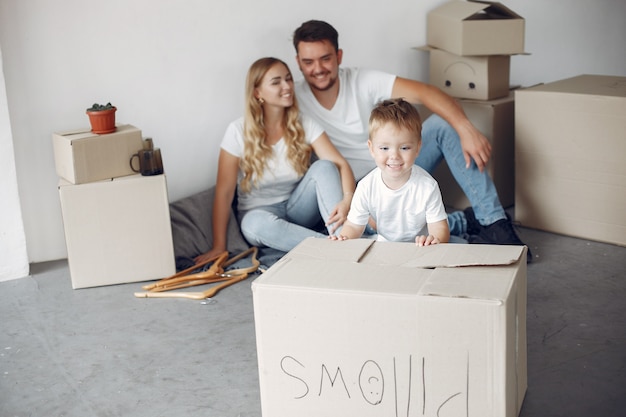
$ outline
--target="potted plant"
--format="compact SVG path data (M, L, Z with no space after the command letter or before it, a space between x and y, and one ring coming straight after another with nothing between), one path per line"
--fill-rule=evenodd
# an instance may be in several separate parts
M90 121L93 133L100 134L112 133L116 130L115 121L115 113L117 109L110 102L105 105L95 103L89 108L86 111Z

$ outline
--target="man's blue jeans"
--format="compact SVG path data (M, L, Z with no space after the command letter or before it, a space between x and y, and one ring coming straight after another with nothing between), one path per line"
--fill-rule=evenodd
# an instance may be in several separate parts
M307 237L324 237L328 236L313 229L322 221L327 222L330 213L343 198L343 193L339 171L333 162L325 160L317 160L310 167L288 200L268 206L259 207L238 213L239 220L242 233L251 246L269 247L287 252L292 249ZM335 233L339 233L340 227Z
M475 216L479 223L486 226L506 217L505 211L501 205L495 186L486 171L481 172L473 160L467 169L458 134L447 122L437 115L432 115L423 123L422 136L422 146L415 164L432 173L444 157L452 174L472 205ZM467 222L463 212L454 212L449 214L448 220L451 234L460 236L467 232Z

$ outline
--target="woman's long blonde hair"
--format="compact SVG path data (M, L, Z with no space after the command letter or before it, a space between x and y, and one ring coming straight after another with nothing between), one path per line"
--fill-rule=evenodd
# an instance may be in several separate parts
M252 186L257 184L262 176L273 151L271 146L266 144L266 136L264 116L262 105L255 96L255 90L271 67L278 63L282 64L290 72L289 67L281 59L266 57L255 61L249 69L246 80L246 102L244 120L244 152L240 162L240 167L243 173L243 178L240 185L242 191L249 192ZM287 148L287 155L293 167L298 174L304 175L310 164L311 146L306 143L304 131L299 116L299 109L295 96L293 105L285 110L285 116L283 120L284 135L283 139Z

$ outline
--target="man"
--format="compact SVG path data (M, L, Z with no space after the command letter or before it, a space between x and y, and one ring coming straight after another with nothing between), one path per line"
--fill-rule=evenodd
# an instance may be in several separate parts
M343 52L338 45L338 33L331 25L322 21L312 20L302 24L294 33L293 43L297 53L296 60L304 78L296 83L296 95L302 112L316 119L324 128L334 144L349 162L358 181L375 167L367 146L368 134L368 122L371 111L379 101L391 98L402 98L414 104L421 103L435 113L424 122L422 133L423 139L422 148L415 164L432 173L441 160L445 159L453 175L473 205L461 212L449 213L450 234L461 236L468 233L470 243L482 243L524 245L517 235L499 200L494 184L484 169L491 155L491 147L487 139L472 125L455 99L433 86L382 72L359 68L340 68ZM529 251L528 261L532 259Z

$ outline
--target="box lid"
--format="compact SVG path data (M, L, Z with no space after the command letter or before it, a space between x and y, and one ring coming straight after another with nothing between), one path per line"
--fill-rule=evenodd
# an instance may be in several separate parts
M90 128L86 128L57 132L54 134L69 140L72 142L80 140L84 140L100 136L105 136L109 137L113 136L117 134L131 131L139 129L132 125L127 124L125 125L117 125L115 131L111 133L103 135L99 134L93 133Z
M476 266L489 266L508 265L518 261L523 250L523 246L497 245L442 244L420 247L412 243L397 243L393 245L388 245L383 242L377 242L362 261L367 264L392 265L414 268L446 268Z
M310 258L331 261L356 262L372 265L393 265L416 268L458 267L467 266L508 265L519 261L524 246L500 245L440 244L420 247L410 242L379 242L369 239L354 239L343 241L333 241L328 239L310 238L302 242L287 255L291 258L298 259Z
M626 97L626 77L622 76L614 76L600 75L584 74L578 76L532 87L518 91L533 91L558 92L587 95L597 95L613 97Z
M454 1L446 3L434 9L431 13L444 15L452 19L459 20L488 20L495 19L522 18L518 14L500 3L494 2L467 0L469 1Z
M525 252L524 246L443 244L419 247L413 243L379 242L369 239L355 239L343 241L315 238L308 238L299 244L253 283L253 287L264 286L338 292L392 294L400 296L437 296L502 301L509 292L512 280L502 280L503 268L509 267L512 275L516 273L516 264Z

